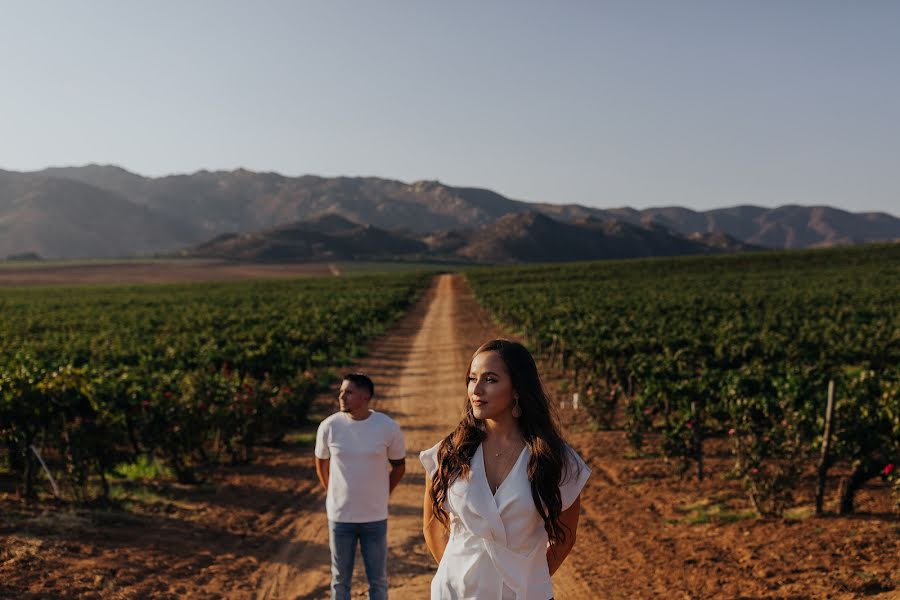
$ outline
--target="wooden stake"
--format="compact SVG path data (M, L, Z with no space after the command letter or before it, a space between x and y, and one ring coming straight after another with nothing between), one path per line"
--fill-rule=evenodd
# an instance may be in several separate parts
M58 498L60 497L59 493L59 489L56 482L38 450L33 444L29 446L37 458L44 471L50 482L54 495Z
M696 401L691 401L691 412L694 423L692 430L693 435L694 453L697 469L697 476L699 481L704 480L703 448L702 447L703 442L702 435L700 428L700 421L701 419Z
M829 465L828 460L828 452L830 444L834 406L834 381L829 379L825 421L822 445L818 470L815 503L815 515L821 515L823 511L823 507L826 477Z

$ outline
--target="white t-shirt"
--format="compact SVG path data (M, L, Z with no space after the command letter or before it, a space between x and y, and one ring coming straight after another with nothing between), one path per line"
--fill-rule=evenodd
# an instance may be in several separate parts
M323 420L318 429L314 456L321 459L330 459L326 509L328 519L337 522L361 523L385 520L388 516L389 482L390 460L404 459L406 453L402 431L397 423L382 413L370 410L370 416L363 420L354 420L348 413L338 412Z
M450 520L450 537L431 586L431 600L451 600L462 598L509 600L547 600L554 596L546 556L548 537L542 520L534 505L527 470L531 454L527 445L521 452L516 462L496 492L492 493L485 474L483 449L480 444L472 457L468 478L458 477L450 487L444 507L448 511ZM591 472L579 455L567 445L567 472L560 484L562 510L568 509L579 495ZM437 454L440 443L420 453L420 460L432 478L438 469Z

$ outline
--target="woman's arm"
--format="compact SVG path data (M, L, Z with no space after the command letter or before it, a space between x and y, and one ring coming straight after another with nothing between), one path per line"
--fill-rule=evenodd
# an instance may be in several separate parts
M579 517L580 507L580 494L570 507L560 513L560 521L566 534L564 542L557 544L552 544L548 547L547 554L547 559L550 575L554 574L562 564L574 545L576 540L576 534Z
M423 529L426 545L436 561L439 564L449 541L449 532L439 520L435 516L433 510L433 503L431 491L431 479L426 472L425 479L425 490L423 508Z

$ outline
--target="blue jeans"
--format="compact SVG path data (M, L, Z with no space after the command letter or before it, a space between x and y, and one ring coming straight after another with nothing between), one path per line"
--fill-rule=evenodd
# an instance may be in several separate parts
M369 600L388 600L387 571L387 520L362 523L333 522L329 520L329 540L331 553L332 589L331 600L351 600L350 590L357 542L359 542L369 586Z

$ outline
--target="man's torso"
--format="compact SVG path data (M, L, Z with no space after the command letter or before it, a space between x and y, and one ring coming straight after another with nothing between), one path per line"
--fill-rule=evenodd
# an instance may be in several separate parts
M340 522L370 522L386 519L389 493L389 458L402 458L402 439L398 440L399 429L395 422L382 413L371 411L370 416L363 420L355 420L345 413L336 413L322 422L317 440L316 455L322 459L322 448L326 446L329 460L329 481L326 507L329 520Z

